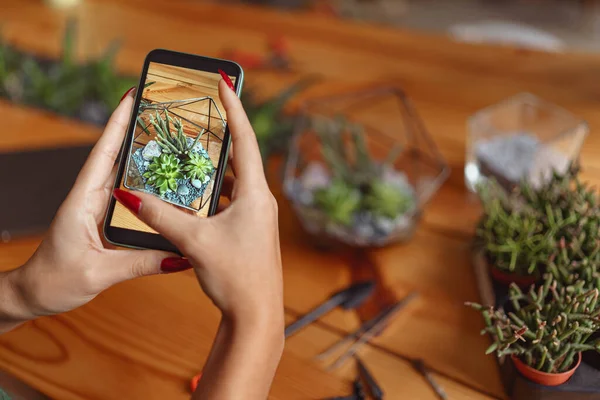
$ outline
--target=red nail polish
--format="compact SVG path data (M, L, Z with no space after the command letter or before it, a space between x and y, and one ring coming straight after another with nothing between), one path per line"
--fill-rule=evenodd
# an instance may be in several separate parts
M141 199L133 194L127 191L122 190L117 188L113 191L113 195L117 201L118 201L127 208L135 214L139 214L138 213L141 207Z
M163 273L172 273L181 271L186 270L192 268L192 266L188 260L184 258L180 257L170 257L162 260L161 265L161 269Z
M135 86L126 91L125 93L122 97L120 101L124 101L122 100L125 99L129 94L133 93L133 90L134 92L136 88Z
M233 91L235 91L235 90L234 86L230 78L223 70L219 69L218 70L218 71L222 78L230 89Z

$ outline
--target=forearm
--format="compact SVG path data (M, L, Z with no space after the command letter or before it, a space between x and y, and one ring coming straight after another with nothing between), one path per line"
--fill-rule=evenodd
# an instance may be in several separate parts
M278 364L283 350L284 339L283 332L283 319L277 316L274 320L267 321L235 322L224 318L221 322L211 353L204 367L202 378L192 399L242 399L261 400L266 399Z
M21 292L18 276L20 276L16 270L0 273L0 334L11 330L30 319L29 313L26 310Z

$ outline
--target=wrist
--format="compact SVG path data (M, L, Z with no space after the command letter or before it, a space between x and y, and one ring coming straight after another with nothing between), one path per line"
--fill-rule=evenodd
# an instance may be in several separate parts
M230 331L237 335L251 336L257 341L263 339L272 344L279 341L283 346L284 338L284 330L285 326L283 308L279 309L270 309L272 310L263 309L258 312L247 312L232 316L223 315L223 322Z
M34 318L26 303L21 280L22 267L11 271L0 272L0 331L11 329L16 326L29 320Z

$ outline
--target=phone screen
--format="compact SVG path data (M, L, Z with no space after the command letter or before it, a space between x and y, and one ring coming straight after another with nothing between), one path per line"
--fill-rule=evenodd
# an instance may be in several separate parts
M227 145L226 128L227 116L218 96L218 84L221 79L220 73L149 61L139 99L139 105L134 112L134 128L124 146L118 185L121 189L149 193L186 212L201 217L208 217L220 173L219 168L226 166L220 160L226 153L222 148ZM107 216L107 226L145 233L157 233L118 202L113 202L113 210ZM238 77L229 75L234 84Z

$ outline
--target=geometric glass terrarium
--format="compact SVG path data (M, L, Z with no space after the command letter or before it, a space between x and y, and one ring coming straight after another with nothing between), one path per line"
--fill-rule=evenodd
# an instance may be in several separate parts
M384 87L312 100L303 104L299 111L285 169L284 191L305 230L315 236L356 247L382 246L411 238L424 206L447 178L449 169L406 95L398 88Z
M216 166L212 160L218 160L224 135L225 121L215 101L209 96L162 102L152 102L147 99L142 98L126 168L127 172L124 183L127 188L146 192L160 196L163 200L195 212L203 208L210 200L213 186Z
M524 180L528 182L534 187L538 187L549 179L554 171L565 173L570 165L578 160L581 147L588 132L588 126L586 122L576 117L566 110L528 93L522 93L478 112L468 120L468 138L465 169L465 184L472 191L476 191L477 186L492 177L504 188L510 191L515 185Z

